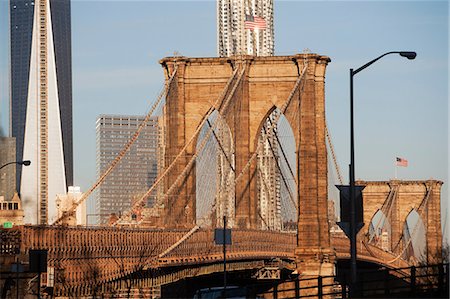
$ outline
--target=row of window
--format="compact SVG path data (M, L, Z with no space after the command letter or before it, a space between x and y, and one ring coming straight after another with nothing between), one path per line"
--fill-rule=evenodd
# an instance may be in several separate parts
M19 203L15 203L9 202L10 203L3 202L0 206L1 210L17 210L19 209L18 204Z

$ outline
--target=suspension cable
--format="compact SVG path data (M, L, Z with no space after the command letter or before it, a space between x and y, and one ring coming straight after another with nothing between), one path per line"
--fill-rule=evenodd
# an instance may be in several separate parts
M383 220L383 224L381 226L383 228L386 220L389 216L391 212L393 205L394 200L397 198L398 190L399 186L395 185L390 191L387 199L383 204L380 210L383 213L384 217L380 217L377 222L376 226L372 226L374 227L374 233L371 235L369 235L369 241L370 243L376 234L376 231L380 226L381 221Z
M281 167L278 160L276 158L276 165L278 169L280 172L282 180L288 192L290 200L297 209L297 204L293 196L289 186L283 173L281 169ZM268 144L269 142L269 147L272 153L273 157L275 157L275 151L273 147L272 143L269 138L267 138ZM265 126L263 126L263 130L266 135L268 135L266 130ZM276 136L276 133L275 134Z
M328 128L327 122L325 120L325 130L327 139L332 156L333 161L336 172L338 176L339 183L342 185L343 185L343 179L341 173L340 168L337 162L336 154L335 153L333 144L332 140L331 135Z
M211 210L201 219L199 224L195 225L186 235L182 237L183 241L179 241L175 244L169 247L167 250L160 254L160 258L168 254L169 253L195 233L207 220L211 214L215 211L216 207L216 201ZM307 64L306 63L294 86L287 100L281 110L283 114L289 105L302 80L306 72L307 68ZM257 147L254 154L252 155L247 163L239 174L234 180L234 185L241 178L252 162L255 158L258 151L259 151L260 145L259 143ZM302 86L300 92L303 91L304 84Z
M395 258L389 261L387 261L388 264L392 263L399 259L404 253L411 243L417 231L417 229L419 226L419 221L417 221L414 227L412 234L410 234L410 237L407 243L403 248L399 255ZM422 207L427 204L429 198L432 191L432 185L431 185L429 190L428 190L427 194L419 206L420 207ZM404 234L402 232L402 235L394 249L394 250L398 247L400 243L403 238ZM421 217L420 213L418 213L420 217ZM419 212L422 211L420 208Z
M117 224L124 218L130 216L134 208L142 207L145 201L151 194L156 187L165 177L168 173L175 165L179 158L181 157L188 147L198 135L203 126L206 122L207 118L211 115L214 110L214 107L216 107L223 102L230 85L235 78L239 68L236 68L231 76L228 81L222 92L217 99L213 106L209 108L209 109L202 119L196 130L188 141L171 163L164 171L155 181L153 184L141 198L135 202L133 206L118 219L113 225ZM179 181L178 179L181 175L177 179L172 186L173 186ZM244 70L243 70L239 78L243 78L242 77ZM169 193L168 191L164 197L166 197ZM185 167L184 171L185 170L189 167ZM196 156L194 154L193 158ZM160 201L157 202L160 204Z
M281 142L279 138L278 134L275 133L276 142L277 142L281 151L283 157L287 165L289 171L292 177L295 178L294 172L293 171L291 167L287 158L287 156L281 144ZM273 124L271 119L269 117L268 119L273 129Z
M151 108L144 119L128 142L124 146L120 152L112 162L108 168L87 191L83 193L81 197L76 201L75 201L70 209L62 214L53 224L58 224L65 218L70 215L72 215L76 208L88 198L96 188L102 184L108 176L116 167L134 143L138 138L142 130L143 130L161 101L166 95L175 76L177 72L178 67L179 66L175 65L174 71L165 85L165 87L162 91L158 96L156 101Z

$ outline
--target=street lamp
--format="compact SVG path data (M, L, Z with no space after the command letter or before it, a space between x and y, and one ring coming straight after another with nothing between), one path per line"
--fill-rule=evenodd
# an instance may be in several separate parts
M356 215L355 182L355 174L354 151L354 132L353 87L353 76L371 65L383 57L390 54L397 54L410 60L416 59L416 52L406 51L390 51L372 60L355 70L350 69L350 136L351 134L350 143L350 169L349 173L350 179L350 188L349 192L350 198L350 245L351 267L351 283L350 290L352 298L355 294L355 292L357 277L357 270L356 257L357 256L356 239L357 230Z
M25 160L21 161L17 161L9 162L5 164L0 167L0 170L8 165L12 164L16 164L21 165L28 166L32 163L31 162L30 160Z

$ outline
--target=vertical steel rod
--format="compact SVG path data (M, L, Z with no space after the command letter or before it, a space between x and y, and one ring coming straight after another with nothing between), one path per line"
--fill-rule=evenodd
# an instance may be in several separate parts
M355 172L354 149L354 117L353 94L353 78L354 74L353 69L350 69L350 172L349 170L350 178L350 195L350 244L351 266L351 274L350 297L356 297L357 277L357 269L356 234L356 214L355 191Z
M226 275L226 230L227 222L226 216L223 216L223 262L224 260L223 269L223 277L224 283L223 281L224 287L224 291L223 294L225 299L226 297L227 278Z
M16 299L19 299L19 257L16 257Z

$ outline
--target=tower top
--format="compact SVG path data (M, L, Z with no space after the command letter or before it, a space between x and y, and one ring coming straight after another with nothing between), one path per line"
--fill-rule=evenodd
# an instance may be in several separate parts
M228 0L217 0L217 26L218 48L218 56L225 57L237 55L246 55L269 56L274 55L274 39L273 16L273 0L248 0L244 1Z

